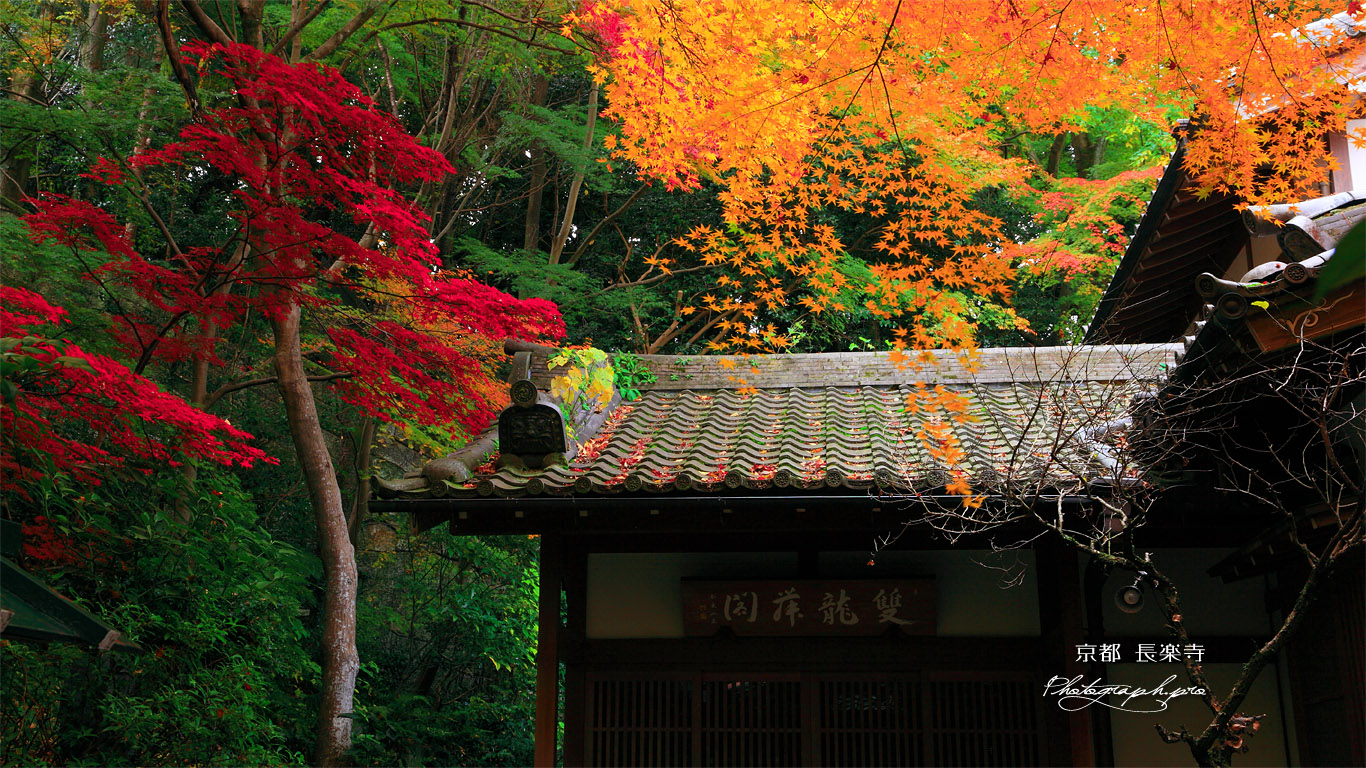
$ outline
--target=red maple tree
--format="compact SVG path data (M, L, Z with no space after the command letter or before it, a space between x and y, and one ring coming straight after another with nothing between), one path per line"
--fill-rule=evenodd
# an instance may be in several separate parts
M87 203L53 198L27 219L36 238L109 255L91 277L130 288L142 299L140 310L129 309L116 317L114 332L139 371L158 359L193 361L191 404L212 404L208 386L224 331L255 315L269 321L273 345L265 374L220 386L217 393L270 382L278 387L314 513L326 578L322 628L323 686L315 763L336 765L349 745L352 700L359 663L355 646L356 565L338 481L314 400L313 381L338 381L340 395L370 418L449 425L469 433L484 426L490 410L464 398L488 369L469 357L468 348L425 330L438 326L487 338L562 339L565 329L555 305L539 299L520 300L472 280L445 272L425 229L426 215L397 190L406 185L436 180L453 170L442 154L422 146L335 70L311 64L291 65L249 46L194 43L184 49L204 81L220 78L235 101L208 112L182 130L176 143L141 154L128 165L102 159L89 175L110 184L129 184L140 194L157 167L213 172L230 178L236 231L228 241L214 247L180 248L166 229L169 258L153 260L135 251L109 216ZM326 318L328 350L311 346L306 360L302 330L306 311ZM367 316L365 306L403 307L380 318Z
M34 293L20 288L0 287L0 338L3 397L0 410L0 490L27 496L26 486L44 476L58 471L82 483L100 484L100 473L113 468L134 468L148 473L153 462L175 466L187 459L248 467L258 460L274 461L247 443L252 437L220 418L196 409L110 357L89 353L71 342L52 337L46 328L67 323L67 312Z

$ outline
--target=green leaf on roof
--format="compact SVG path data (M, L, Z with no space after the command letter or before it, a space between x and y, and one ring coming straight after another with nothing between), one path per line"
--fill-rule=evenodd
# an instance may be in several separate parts
M1314 301L1320 300L1337 289L1357 281L1366 281L1366 221L1358 223L1341 238L1337 244L1334 255L1323 267L1319 274L1314 294Z

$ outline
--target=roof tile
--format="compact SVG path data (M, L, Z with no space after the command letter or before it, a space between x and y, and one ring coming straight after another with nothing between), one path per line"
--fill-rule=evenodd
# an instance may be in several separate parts
M469 498L535 495L600 495L754 491L776 493L817 489L925 491L945 487L956 471L978 485L1054 476L1065 482L1092 470L1088 449L1079 442L1081 428L1118 415L1148 382L1162 376L1173 361L1176 345L1030 350L982 350L983 366L976 375L965 369L909 374L887 367L885 354L755 356L750 363L764 372L765 385L746 395L724 383L718 358L690 358L687 364L696 374L691 387L657 386L644 390L639 401L617 404L594 435L586 435L568 466L531 469L510 466L460 482L446 480L424 485L412 478L384 484L387 496ZM957 416L908 406L908 398L934 384L954 379L951 389L963 397L967 413ZM926 449L926 436L961 449L963 459L952 467ZM678 367L676 358L655 357L650 362L658 371Z

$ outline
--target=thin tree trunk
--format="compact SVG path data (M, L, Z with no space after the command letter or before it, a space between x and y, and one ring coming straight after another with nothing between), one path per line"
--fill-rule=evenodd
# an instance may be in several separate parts
M446 100L441 126L435 139L431 146L454 162L451 139L457 119L460 93L465 77L464 57L456 40L451 38L447 46L445 78L447 87L443 94ZM449 177L445 177L439 182L431 180L424 182L417 196L430 218L429 231L434 237L441 218L440 214L445 198Z
M290 431L314 512L325 576L321 643L322 665L322 694L319 708L314 765L339 766L350 746L353 698L360 663L356 646L355 611L358 583L357 565L336 474L330 457L303 362L300 330L301 308L294 302L283 314L272 320L275 345L274 365Z
M292 0L291 11L291 30L302 22L305 16L305 4L304 0ZM292 64L298 63L302 55L302 35L295 35L290 43L288 61Z
M332 54L337 48L343 44L373 16L380 8L382 4L377 0L372 0L364 6L339 30L311 52L305 59L309 61L318 61Z
M108 24L108 16L103 12L100 2L93 1L88 3L86 25L80 44L78 54L78 65L90 73L100 73L104 68L104 55ZM93 179L85 179L83 197L88 200L94 200L98 193L99 183ZM87 110L92 112L99 107L89 99L87 94L83 101Z
M211 351L197 356L193 363L191 381L190 404L199 408L207 407ZM244 240L239 239L229 260L223 267L222 272L229 274L235 273L247 257L249 248ZM197 479L197 465L193 462L188 461L183 465L182 474L187 492L193 489ZM219 331L217 323L211 320L206 320L200 330L202 336L209 339L216 337ZM211 295L224 297L230 294L234 283L226 280L214 288ZM188 507L181 505L180 510L182 517L188 521Z
M551 248L549 259L550 265L558 264L571 231L577 200L587 169L586 159L576 171L570 186L568 198L562 222ZM597 110L599 87L595 82L589 92L588 103L588 117L584 148L585 155L592 147Z
M88 71L93 72L101 72L104 68L104 51L106 46L108 25L108 15L103 11L100 3L93 0L89 3L88 11L86 35L81 44L79 56L80 65Z
M399 110L399 104L392 72L392 58L386 46L382 40L376 40L376 47L384 64L385 78L389 103L389 112L397 119L402 119Z
M544 146L539 142L534 142L530 148L531 160L530 186L527 205L524 234L524 250L533 253L538 250L540 235L540 224L541 206L547 171ZM542 108L547 101L548 79L542 74L536 76L533 83L532 104Z
M155 92L153 84L155 77L149 78L148 85L144 88L135 131L133 147L128 159L131 160L146 152L151 146L150 116L152 103ZM155 73L160 74L163 51L162 46L153 44L152 49L153 62L152 67ZM130 219L124 226L125 239L136 248L136 224ZM141 179L139 167L130 163L132 173ZM129 66L133 65L133 55L130 50L128 61Z
M575 265L603 228L618 218L631 207L650 186L648 182L638 188L616 209L600 220L588 234L583 238L578 246L566 263L569 267Z
M350 537L353 544L358 543L360 528L368 514L368 498L371 488L371 468L372 454L376 432L375 420L371 418L364 418L361 425L356 431L356 443L353 463L356 479L356 485L347 523Z

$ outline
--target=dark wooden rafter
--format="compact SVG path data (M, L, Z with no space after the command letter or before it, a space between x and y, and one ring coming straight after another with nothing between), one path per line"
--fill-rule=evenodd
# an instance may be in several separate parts
M1165 218L1160 231L1148 242L1148 248L1154 252L1170 247L1171 243L1181 242L1193 231L1201 231L1214 227L1226 226L1230 223L1236 223L1243 231L1242 219L1233 206L1233 202L1227 198L1213 198L1198 206L1191 206L1181 210L1174 210Z
M1199 259L1210 258L1209 248L1230 239L1235 240L1240 247L1247 242L1248 235L1240 220L1235 215L1227 215L1215 220L1203 222L1204 226L1194 226L1179 234L1155 243L1149 248L1143 265L1136 271L1136 275L1141 274L1153 265L1188 259Z

